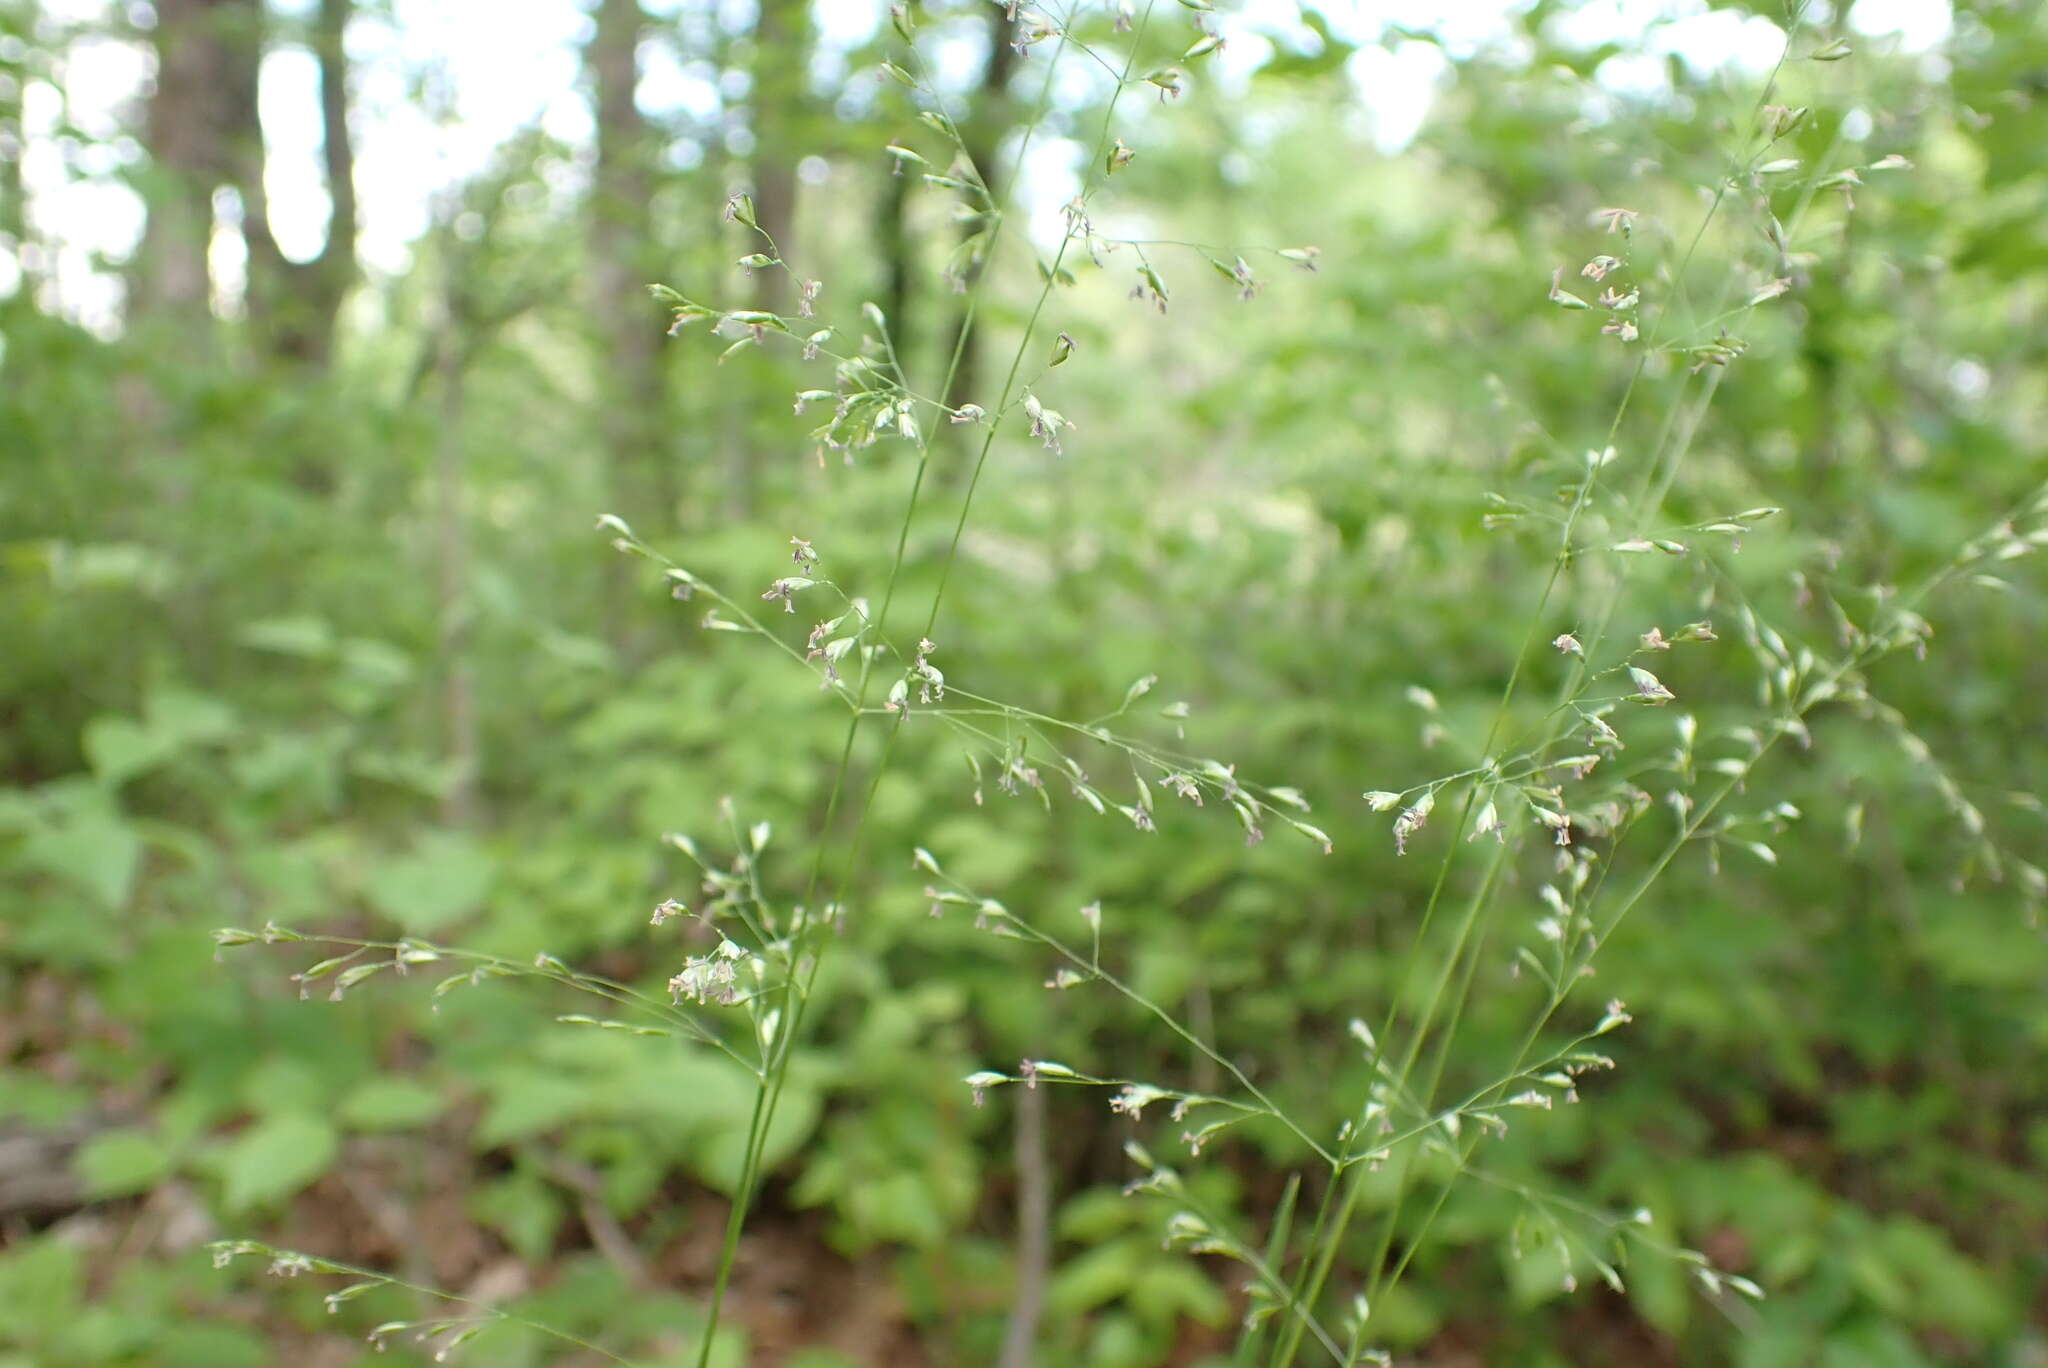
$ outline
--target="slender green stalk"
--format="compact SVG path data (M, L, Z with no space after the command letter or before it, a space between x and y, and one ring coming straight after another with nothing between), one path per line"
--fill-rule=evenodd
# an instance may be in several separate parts
M718 1323L748 1209L763 1174L767 1142L823 957L823 936L813 935L799 988L787 983L782 994L786 1015L775 1038L751 1117L739 1185L735 1192L712 1294L708 1326L698 1354L699 1368L708 1364L713 1333ZM858 871L874 795L886 771L904 720L899 712L887 732L860 806L833 902L842 902ZM907 555L908 542L930 461L930 435L920 434L919 454L874 632L884 634ZM873 675L873 657L864 653L855 709L850 716L820 831L830 832L845 786ZM927 617L924 636L929 637L935 625L981 473L998 429L992 422L986 428ZM1004 414L1052 283L1048 278L1011 362L996 412ZM977 272L969 305L938 394L951 394L976 315L972 301L989 272ZM1026 145L1050 102L1053 72L1068 42L1063 34L1052 54L1036 108L1024 135ZM829 845L821 838L804 899L808 907L818 894ZM1107 140L1110 116L1131 74L1129 63L1105 117L1102 139ZM1005 217L998 204L987 255L992 258ZM1133 61L1144 31L1142 22L1132 43ZM1012 187L1023 163L1021 153L1009 179ZM982 168L974 169L984 187L989 181ZM934 99L938 98L927 69L926 83ZM963 157L968 151L956 135L955 141Z

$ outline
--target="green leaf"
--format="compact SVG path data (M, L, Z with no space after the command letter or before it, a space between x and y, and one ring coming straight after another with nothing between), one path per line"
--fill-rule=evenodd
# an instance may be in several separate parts
M1156 1327L1171 1327L1183 1318L1211 1326L1221 1323L1229 1314L1229 1302L1215 1282L1193 1263L1183 1259L1162 1257L1143 1269L1134 1281L1128 1300L1141 1317Z
M326 1075L320 1061L294 1051L274 1050L238 1074L235 1096L239 1107L257 1115L316 1114L326 1110L337 1084Z
M1048 1294L1048 1305L1063 1315L1077 1315L1128 1294L1151 1250L1146 1245L1130 1239L1120 1239L1079 1254L1063 1263L1055 1273Z
M859 1361L840 1351L829 1349L810 1348L797 1351L793 1356L786 1360L786 1368L860 1368Z
M127 823L111 813L87 812L64 824L39 831L24 844L21 857L26 863L66 878L94 894L107 909L117 910L127 906L143 852L141 840Z
M257 650L307 659L322 658L332 653L335 647L335 635L332 628L324 619L308 616L289 616L264 619L248 623L235 633L235 640L241 645Z
M215 1156L215 1164L223 1179L223 1206L230 1215L242 1215L260 1207L275 1207L324 1173L338 1151L338 1134L327 1121L300 1113L285 1113L262 1120L237 1135Z
M219 700L186 689L171 687L153 692L145 704L145 716L150 730L172 738L178 746L205 744L225 740L234 733L237 725L236 714L232 708Z
M822 1112L822 1099L814 1089L794 1083L787 1086L764 1143L763 1165L772 1170L795 1154L815 1128ZM743 1167L746 1136L742 1117L735 1111L731 1123L711 1129L698 1150L695 1167L705 1181L723 1192L736 1191Z
M0 1343L35 1343L49 1337L76 1315L85 1283L86 1248L45 1235L10 1247L5 1257L0 1259ZM32 1357L25 1362L36 1365Z
M544 1261L566 1212L563 1197L537 1174L524 1167L499 1179L473 1188L467 1205L471 1215L479 1222L499 1232L514 1252L530 1262Z
M496 875L496 860L468 836L433 832L420 840L413 852L388 863L371 876L364 891L375 906L409 933L421 934L436 931L480 906Z
M375 1077L360 1084L343 1099L336 1115L351 1129L370 1132L408 1130L422 1127L441 1113L446 1101L443 1093L411 1079L399 1077Z
M367 638L351 638L340 645L339 660L344 676L351 682L368 689L386 692L400 688L411 680L413 672L412 660L405 652L385 641Z
M535 1069L509 1069L491 1083L493 1098L475 1130L474 1140L479 1146L493 1147L548 1131L572 1120L594 1113L603 1093L581 1079Z
M90 1139L73 1157L73 1166L90 1196L100 1199L124 1196L148 1190L170 1173L175 1158L167 1147L149 1131L126 1128L104 1132Z
M0 1119L18 1118L32 1124L51 1126L58 1125L86 1110L94 1102L91 1090L76 1083L60 1083L40 1073L16 1068L0 1068ZM2044 1137L2048 1137L2048 1126L2044 1126Z
M128 717L109 715L93 719L84 729L82 745L88 761L96 777L110 788L117 788L128 779L151 770L175 753L178 743L175 737L145 727Z
M232 734L237 723L232 709L217 700L184 689L166 688L154 692L146 702L144 721L117 715L103 715L88 723L81 738L84 751L97 778L110 788L157 767L186 747L220 741Z
M270 1343L257 1332L245 1327L215 1323L172 1326L150 1342L150 1361L164 1368L264 1368L277 1362Z

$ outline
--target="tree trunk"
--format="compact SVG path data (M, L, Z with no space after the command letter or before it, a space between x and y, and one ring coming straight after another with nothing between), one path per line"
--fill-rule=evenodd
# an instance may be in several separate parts
M147 185L148 216L134 274L131 318L180 334L182 343L200 345L210 330L210 280L208 264L215 189L236 179L234 140L236 127L235 48L261 29L259 0L158 0L153 40L157 63L155 82L148 101L145 135L151 163Z
M803 277L805 266L796 234L796 165L808 98L807 76L811 46L811 21L808 0L760 0L749 65L753 80L747 117L753 138L747 174L758 228L770 238L786 266L754 272L752 307L785 315L797 312L799 298L792 280ZM728 402L723 418L724 514L730 519L750 517L756 501L758 475L745 412L735 412ZM748 229L742 251L749 254L769 250L758 234Z
M22 276L16 298L25 301L34 298L36 279L27 245L29 236L23 163L26 147L22 102L28 71L26 62L0 59L0 243L14 257Z
M659 533L675 520L678 494L667 436L665 375L662 365L663 315L645 289L662 275L653 244L652 201L656 138L634 99L639 74L638 47L648 21L639 0L601 0L586 61L594 81L597 111L597 161L591 207L593 313L600 329L599 424L606 456L611 508L635 527ZM621 644L625 594L632 578L625 558L615 558L607 613L614 645Z
M354 180L354 151L349 119L348 66L344 37L352 14L352 0L320 0L310 41L318 64L324 177L330 200L326 236L319 254L310 263L290 266L279 292L280 307L271 340L279 355L323 371L331 362L341 306L358 277L357 239L359 218Z
M992 196L1000 196L1008 178L998 164L1002 140L1010 126L1008 87L1019 57L1009 41L1009 25L1001 9L991 7L987 15L990 45L984 65L980 96L971 103L972 114L959 130L970 161ZM981 383L978 340L969 333L969 315L964 303L955 316L947 337L948 359L956 348L961 356L945 401L954 406L971 402L992 406L995 396L978 396ZM977 225L970 225L966 232L976 231ZM999 212L1005 207L999 202L995 206Z
M997 1368L1032 1368L1037 1360L1038 1331L1050 1274L1052 1189L1045 1147L1047 1091L1034 1083L1016 1090L1015 1149L1018 1224L1015 1289Z
M451 827L468 828L476 824L480 751L470 654L473 609L470 596L464 427L467 362L463 334L469 318L459 299L461 283L451 279L434 362L439 391L434 470L434 537L439 661L441 669L443 747L452 774L440 808L443 822Z
M878 254L882 262L881 307L886 318L897 355L908 365L912 364L916 336L923 330L913 329L911 302L914 244L907 230L908 188L913 178L899 169L886 177L877 198L874 229ZM941 357L938 364L943 367L948 359Z
M760 0L752 66L753 196L758 224L773 240L791 269L758 272L758 307L786 313L794 307L793 275L802 275L801 248L795 240L796 183L795 168L801 149L798 145L808 102L807 77L811 45L810 10L807 0Z
M353 139L348 124L347 62L344 40L353 0L320 0L310 40L318 63L324 169L330 201L326 238L318 257L300 264L284 258L270 229L264 181L265 155L258 101L260 67L264 46L259 30L230 53L236 117L237 180L243 205L243 234L249 255L249 315L257 347L289 363L323 371L330 364L340 306L357 274Z

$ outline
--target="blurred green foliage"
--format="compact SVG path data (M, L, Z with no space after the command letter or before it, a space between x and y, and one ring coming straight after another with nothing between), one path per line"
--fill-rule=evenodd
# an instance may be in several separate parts
M249 1233L490 1299L649 1363L682 1362L740 1158L751 1080L711 1053L553 1023L589 1004L513 981L430 999L427 982L379 978L330 1005L288 980L315 958L259 949L218 961L207 931L226 924L427 937L526 962L539 952L659 991L682 952L647 912L695 889L662 832L725 843L719 800L774 829L766 863L783 895L801 897L844 724L800 671L617 565L590 522L605 510L736 596L777 576L796 534L853 593L880 594L910 473L896 445L817 461L788 397L820 382L791 355L669 343L659 451L681 491L673 507L618 508L597 452L605 355L573 287L591 269L563 146L530 144L469 192L491 228L468 256L429 237L409 274L364 285L332 374L286 376L224 321L211 358L90 334L18 293L0 305L0 623L0 1134L59 1136L77 1198L0 1225L0 1366L262 1364L285 1343L419 1311L388 1290L324 1315L319 1288L208 1268L199 1240ZM1245 79L1130 114L1136 159L1097 212L1127 235L1322 250L1315 274L1257 257L1263 292L1247 302L1191 251L1151 248L1170 311L1127 300L1134 259L1080 266L1052 305L1078 352L1043 388L1078 427L1061 456L1006 438L984 475L938 636L950 678L1063 718L1106 715L1143 674L1191 715L1143 725L1310 797L1335 854L1281 832L1250 849L1226 812L1175 809L1147 836L1059 797L1047 807L978 785L940 729L909 728L874 796L862 875L779 1117L774 1182L724 1361L889 1362L783 1308L815 1278L853 1280L933 1363L993 1362L1013 1275L1009 1100L975 1109L961 1076L1028 1057L1209 1087L1214 1066L1108 993L1044 988L1051 961L928 910L909 853L1078 935L1072 909L1101 900L1105 956L1303 1115L1332 1127L1366 1082L1346 1020L1380 1015L1442 849L1431 832L1404 858L1358 796L1455 769L1403 690L1428 687L1452 735L1480 726L1515 660L1549 550L1540 534L1481 530L1489 493L1540 504L1606 431L1629 374L1623 349L1544 300L1551 270L1602 249L1590 212L1623 203L1672 263L1718 181L1757 78L1671 63L1674 93L1632 98L1587 82L1606 54L1561 46L1546 2L1518 16L1516 42L1460 51L1415 148L1375 153L1327 27ZM2048 1360L2047 954L2013 860L2048 863L2037 778L2048 765L2048 595L2035 560L1935 601L1928 659L1889 658L1870 681L1900 722L1821 714L1808 748L1774 756L1745 806L1792 805L1767 863L1732 845L1686 854L1602 955L1598 987L1637 1015L1582 1105L1520 1119L1496 1160L1512 1178L1626 1212L1768 1289L1759 1304L1703 1300L1673 1266L1631 1266L1627 1294L1559 1291L1565 1269L1511 1253L1531 1203L1503 1186L1462 1184L1375 1326L1402 1351L1474 1349L1490 1363L2027 1364ZM1757 314L1665 503L1672 526L1782 505L1715 561L1766 622L1828 650L1827 595L1923 578L2048 474L2048 24L2033 5L1961 2L1945 53L1788 64L1780 102L1815 110L1787 151L1818 170L1910 158L1813 211L1793 295ZM1048 1097L1056 1203L1047 1360L1111 1366L1225 1361L1239 1289L1214 1265L1160 1248L1156 1207L1118 1196L1126 1135L1177 1151L1177 1125L1111 1117L1093 1092ZM840 315L887 289L889 255L861 214L891 191L881 148L910 111L849 76L843 123L809 110L790 134L826 160L789 250ZM657 251L678 286L738 299L720 168L666 169ZM526 301L472 350L458 429L414 373L453 273ZM911 194L906 367L935 380L951 342L947 222ZM1284 1131L1243 1128L1197 1174L1208 1201L1261 1219L1298 1151ZM1729 631L1660 673L1705 721L1747 717L1754 669ZM1503 944L1482 969L1453 1070L1509 1054L1528 1015ZM966 455L942 445L934 499L911 528L904 600L929 601L964 487ZM460 446L468 571L452 597L435 589L437 448ZM1714 586L1693 560L1644 574L1622 620L1683 624ZM1036 274L1021 238L991 266L988 367L1015 341ZM457 819L445 690L459 671L473 692L480 769L474 814ZM1651 445L1685 374L1653 369L1614 438L1624 457ZM1749 242L1724 218L1682 281L1712 298ZM585 1362L501 1328L490 1363ZM1049 114L1063 137L1100 116L1092 95ZM644 1252L647 1284L605 1242L618 1229Z

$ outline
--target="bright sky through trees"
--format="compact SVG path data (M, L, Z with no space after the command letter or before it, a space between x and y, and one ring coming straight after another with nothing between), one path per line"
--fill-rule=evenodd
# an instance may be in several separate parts
M372 270L399 272L431 216L435 194L475 173L513 131L534 125L568 144L587 145L593 132L588 96L579 82L579 49L589 38L590 20L577 0L521 0L513 23L502 0L393 0L390 20L365 12L350 27L363 259ZM141 201L121 178L141 149L124 137L68 162L54 135L64 115L87 133L114 132L120 109L146 88L151 58L139 43L103 35L73 41L58 72L63 91L37 80L24 91L25 173L33 222L54 249L53 277L62 310L104 331L118 318L120 283L97 262L124 260L133 250L144 222ZM1561 38L1588 46L1654 29L1646 52L1613 58L1598 73L1610 88L1638 91L1666 84L1661 55L1674 54L1697 69L1769 66L1783 41L1777 24L1688 0L1592 0L1559 20ZM302 261L319 252L327 209L321 178L317 64L303 48L277 47L263 61L261 97L271 227L286 256ZM1362 50L1352 62L1352 86L1383 150L1396 151L1414 136L1448 67L1433 43L1400 40ZM1341 38L1368 43L1392 23L1432 33L1454 54L1499 40L1515 0L1353 0L1312 6ZM1228 45L1215 70L1224 81L1243 81L1282 43L1310 49L1318 41L1291 0L1250 0L1221 18ZM719 84L734 78L702 60L681 60L675 44L649 38L640 101L650 115L716 116L724 103ZM1856 0L1850 23L1867 35L1892 35L1908 49L1929 49L1949 31L1948 0ZM845 53L873 35L884 7L859 0L818 4L821 62L843 65ZM1041 145L1028 170L1054 203L1078 151L1056 140ZM55 26L108 26L116 8L106 0L50 0L44 21ZM682 30L711 23L698 6L667 0L649 8L673 16ZM20 272L11 255L0 249L0 291L12 290ZM215 267L232 280L239 270L234 243ZM683 139L671 155L700 159L705 149ZM303 0L281 0L284 11L304 10ZM148 22L147 5L135 4L133 19ZM962 45L961 72L975 61Z

